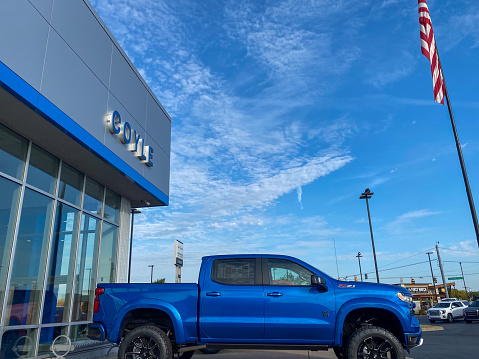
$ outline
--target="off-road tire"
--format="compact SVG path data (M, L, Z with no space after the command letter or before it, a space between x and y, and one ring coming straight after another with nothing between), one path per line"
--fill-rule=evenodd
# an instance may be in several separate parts
M359 329L353 333L347 345L347 359L371 359L375 358L375 353L377 358L383 358L382 354L386 354L388 358L395 359L405 359L405 354L402 346L398 339L390 332L380 327L371 326Z
M134 329L125 336L120 344L120 348L118 354L118 359L133 359L146 353L145 357L152 359L172 359L172 345L166 334L159 328L152 326L142 326Z

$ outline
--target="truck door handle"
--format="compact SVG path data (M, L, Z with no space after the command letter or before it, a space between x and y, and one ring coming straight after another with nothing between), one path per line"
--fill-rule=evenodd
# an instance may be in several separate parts
M273 292L271 293L267 293L267 296L278 297L283 296L283 294L279 292Z
M210 292L206 293L206 296L215 297L217 297L221 295L221 293L217 292Z

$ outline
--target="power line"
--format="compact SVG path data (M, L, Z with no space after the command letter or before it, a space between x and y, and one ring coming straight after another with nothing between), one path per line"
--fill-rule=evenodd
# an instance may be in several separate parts
M423 251L420 252L410 256L396 261L382 266L379 268L383 268L385 267L399 262L419 255L426 253ZM434 247L432 248L426 250L426 251L434 249Z
M404 268L421 264L427 263L430 261L422 261L424 262L419 262L411 264L400 266L392 268L389 268L381 270L383 272L397 269ZM372 271L371 272L367 272L364 274L373 274L376 272ZM349 275L345 277L348 277L356 276L359 274L355 274L353 275ZM433 260L436 261L437 259Z

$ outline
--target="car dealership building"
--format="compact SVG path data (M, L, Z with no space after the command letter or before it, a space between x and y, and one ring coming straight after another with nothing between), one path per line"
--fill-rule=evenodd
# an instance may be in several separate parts
M97 282L126 282L128 273L128 256L131 208L168 205L170 160L171 119L87 0L1 0L0 5L0 338L0 358L52 356L50 345L58 335L67 335L75 344L77 356L85 358L99 352L93 351L86 335L86 324L92 321L94 292Z

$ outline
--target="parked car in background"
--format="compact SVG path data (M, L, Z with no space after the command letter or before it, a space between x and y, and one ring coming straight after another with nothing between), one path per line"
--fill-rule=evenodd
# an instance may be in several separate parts
M464 317L464 309L467 307L460 301L453 301L443 300L435 305L434 307L427 310L427 317L430 322L433 323L437 320L446 320L451 323L456 319Z
M477 301L472 302L468 307L464 309L464 319L466 323L472 323L472 321L479 321L479 300L475 300Z

